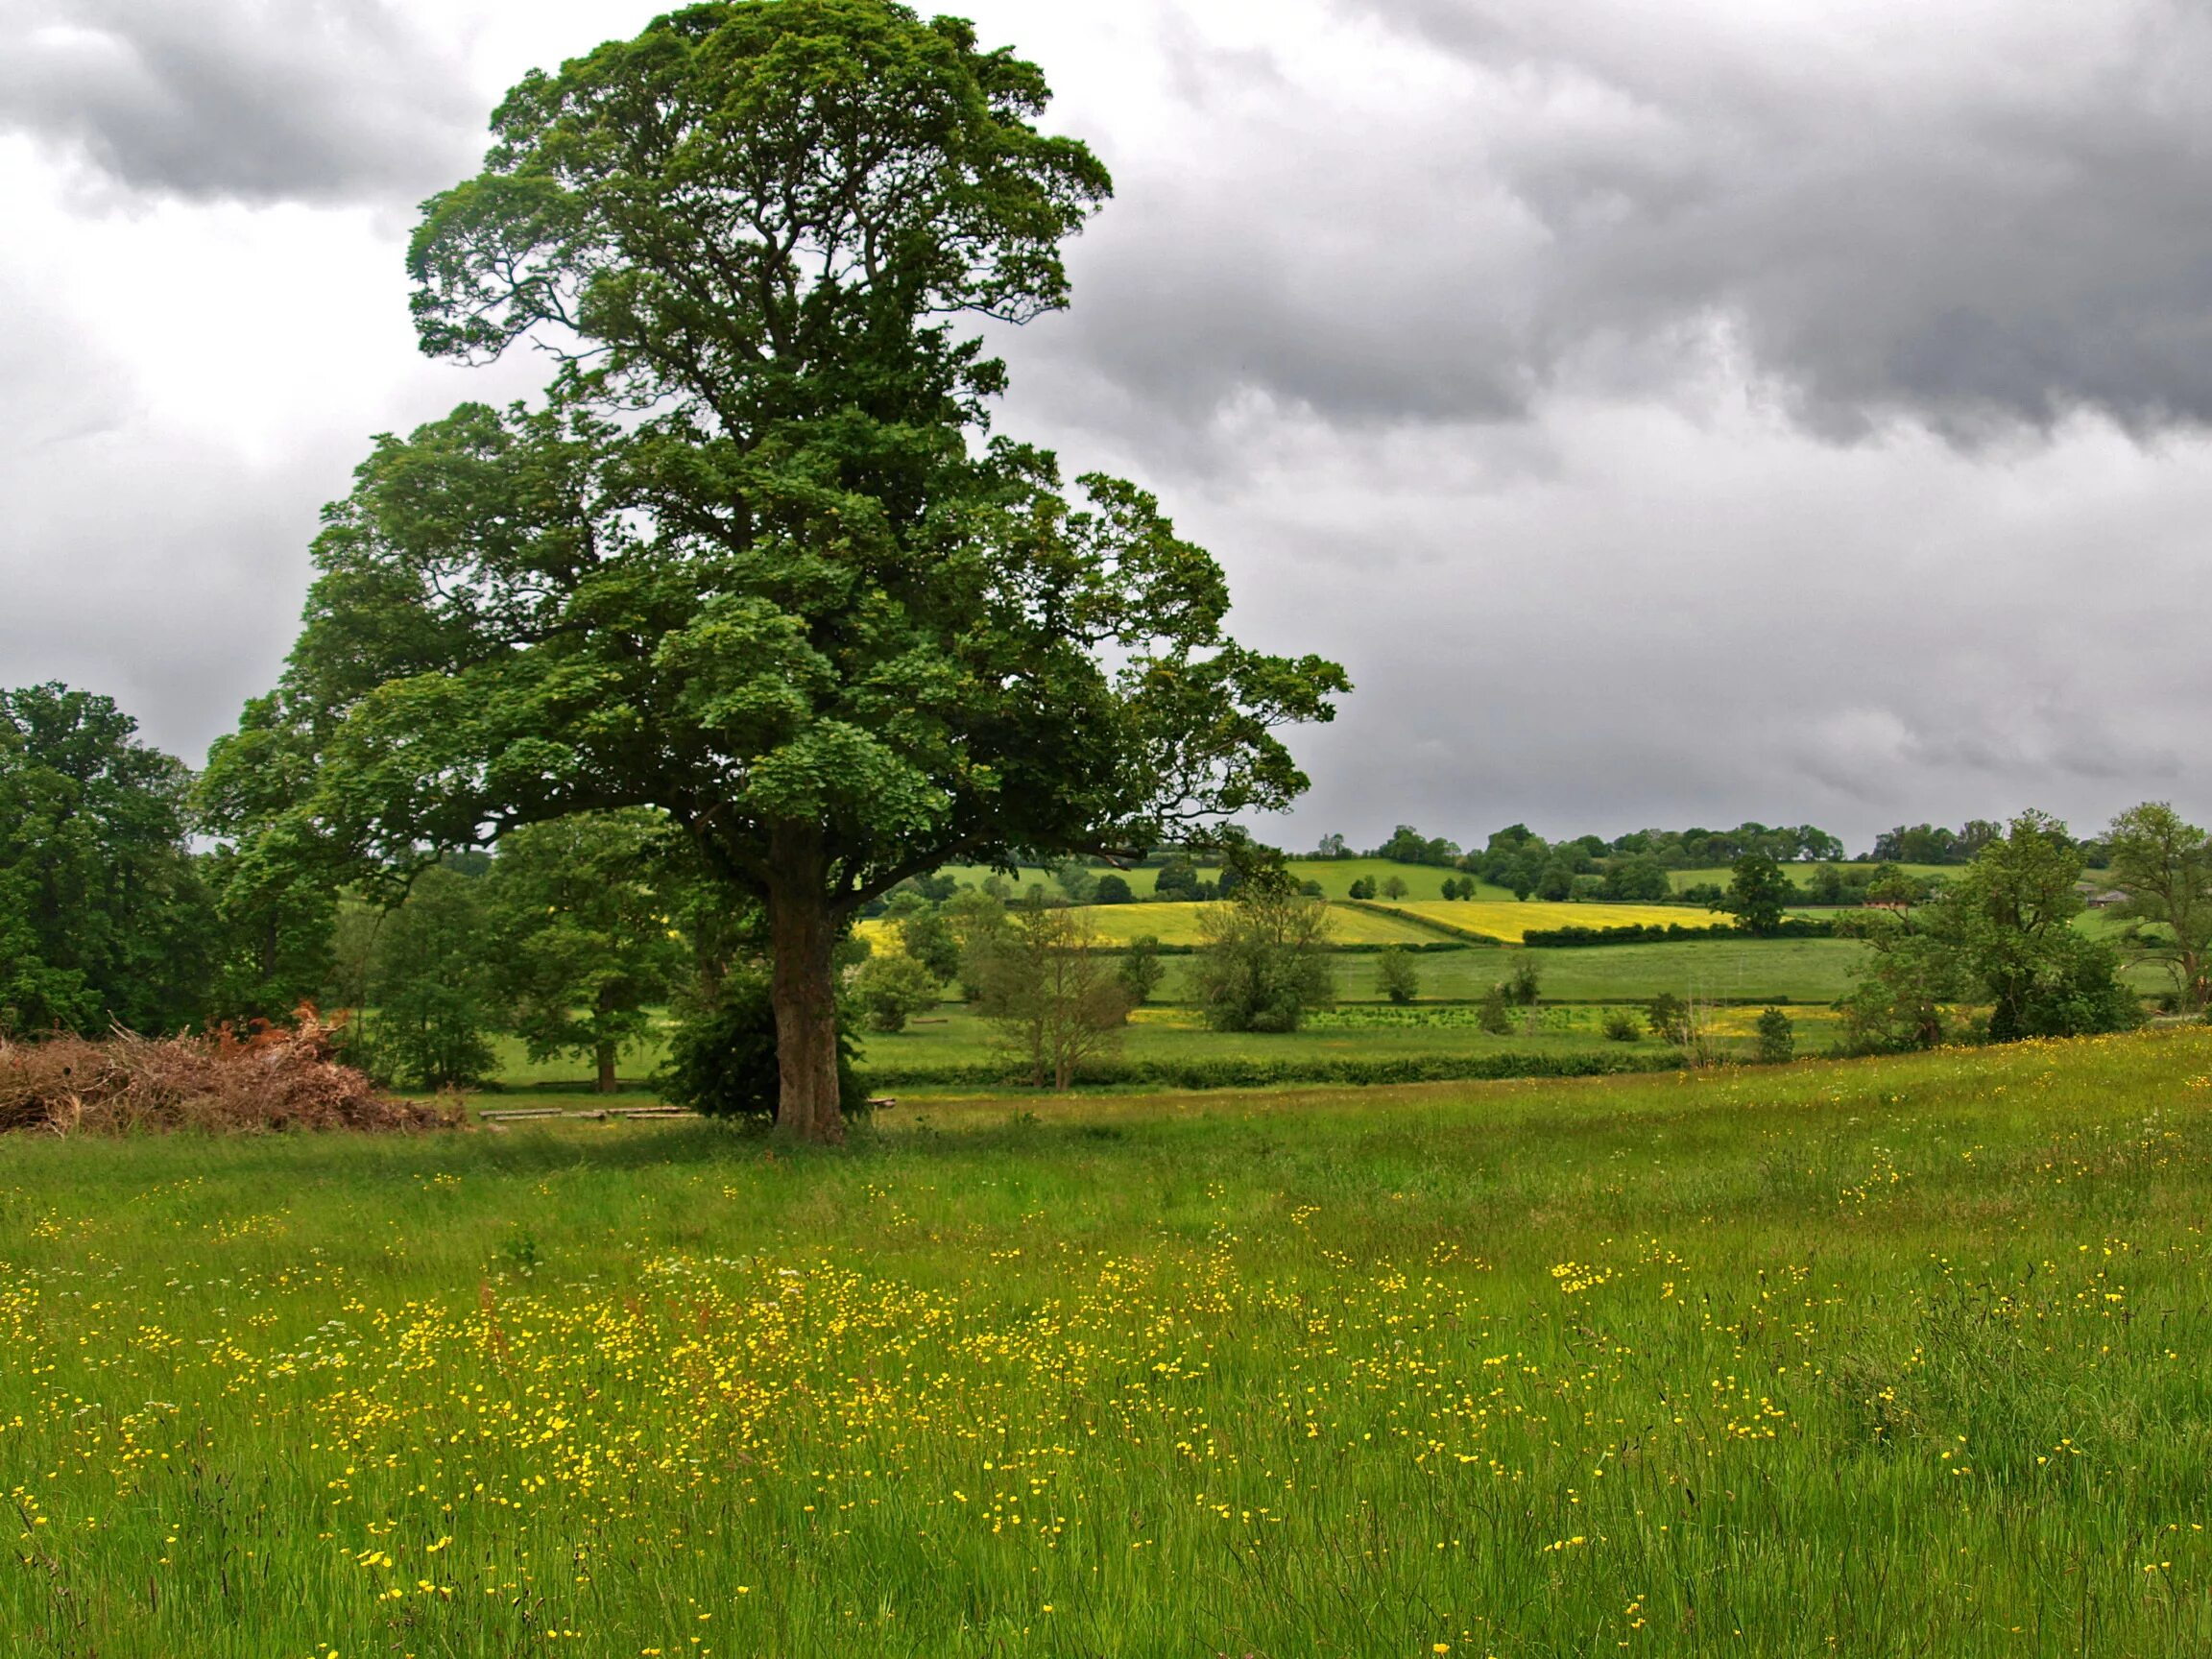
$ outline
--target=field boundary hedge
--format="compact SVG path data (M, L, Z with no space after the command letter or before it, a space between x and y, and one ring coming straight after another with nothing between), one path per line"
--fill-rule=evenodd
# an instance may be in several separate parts
M1719 940L1742 943L1751 939L1800 939L1836 937L1836 924L1830 920L1787 916L1773 931L1752 936L1731 926L1690 926L1678 924L1595 927L1571 926L1526 931L1522 944L1528 948L1556 949L1647 943L1681 943Z
M1472 948L1470 941L1451 939L1396 943L1368 941L1325 945L1322 950L1328 954L1379 954L1389 950L1399 950L1410 953L1444 953L1463 951ZM1207 949L1203 944L1162 943L1156 946L1156 953L1163 957L1197 955ZM1131 942L1119 941L1095 947L1101 953L1112 955L1129 953Z
M1313 1083L1362 1086L1536 1077L1568 1078L1675 1070L1687 1064L1679 1051L1659 1052L1492 1053L1457 1056L1431 1055L1373 1059L1349 1057L1251 1057L1098 1063L1085 1068L1077 1081L1082 1088L1132 1087L1190 1091ZM985 1062L930 1069L862 1068L862 1077L872 1092L932 1087L993 1089L1029 1086L1016 1064Z

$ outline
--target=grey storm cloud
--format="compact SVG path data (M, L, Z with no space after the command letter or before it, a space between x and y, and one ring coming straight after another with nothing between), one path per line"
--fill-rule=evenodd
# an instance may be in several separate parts
M102 184L133 195L208 200L389 203L426 193L454 175L483 112L456 64L441 58L393 8L376 0L262 0L254 5L207 0L0 0L0 131L24 132L75 156Z
M2165 0L1957 0L1941 6L1651 6L1646 0L1334 0L1337 17L1443 59L1456 73L1388 98L1344 93L1319 79L1290 85L1263 62L1200 62L1217 104L1242 81L1261 92L1201 150L1139 158L1078 258L1078 315L1054 354L1075 398L1201 424L1256 398L1348 424L1520 419L1553 388L1595 382L1634 393L1690 375L1716 357L1738 361L1794 420L1826 439L1854 439L1895 418L1922 421L1967 443L2092 411L2139 433L2212 420L2212 216L2201 209L2212 143L2212 11Z
M1119 196L1072 248L1073 309L994 338L1014 372L1002 429L1144 482L1230 571L1238 638L1343 660L1358 686L1334 725L1289 734L1314 790L1268 837L1300 847L1331 830L1371 846L1401 820L1468 841L1517 819L1553 834L1758 818L1824 824L1860 850L1881 827L2050 807L2087 827L2148 796L2212 812L2212 571L2199 530L2212 511L2212 10L2176 0L1300 0L1242 9L1207 0L931 0L1042 62L1063 96L1047 121L1087 137L1115 170ZM645 0L0 0L0 187L21 203L0 268L0 685L57 675L119 697L156 740L193 758L275 675L293 636L319 504L340 494L371 431L407 428L461 398L523 396L541 366L463 373L412 359L397 243L408 204L466 172L496 87L643 21ZM158 273L165 324L147 325L119 271ZM341 246L386 274L349 287L328 260ZM228 355L160 349L216 328Z

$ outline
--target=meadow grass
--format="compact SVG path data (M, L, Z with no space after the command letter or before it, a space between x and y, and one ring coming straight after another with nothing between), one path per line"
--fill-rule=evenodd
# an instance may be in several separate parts
M2212 1453L2212 1030L1660 1078L938 1106L879 1118L840 1154L801 1154L713 1125L568 1126L421 1138L0 1143L0 1488L10 1503L0 1623L10 1655L168 1656L1400 1654L2178 1654L2212 1648L2206 1457Z
M1505 978L1524 956L1539 965L1542 998L1579 1001L1643 1002L1664 990L1681 996L1813 1002L1833 1000L1849 990L1851 971L1863 959L1866 948L1856 941L1730 939L1711 942L1554 949L1485 949L1422 953L1412 960L1422 999L1473 1000ZM1377 997L1372 961L1347 955L1336 962L1338 996L1343 1000L1372 1000ZM1193 964L1188 958L1165 958L1161 1000L1187 1000Z
M1601 1037L1602 1008L1556 1007L1513 1011L1514 1032L1498 1037L1479 1030L1473 1006L1400 1008L1370 1003L1310 1015L1301 1030L1286 1034L1221 1032L1208 1029L1194 1009L1172 1005L1152 1005L1134 1012L1116 1058L1124 1063L1199 1063L1223 1060L1294 1063L1311 1060L1661 1050L1664 1046L1647 1039L1628 1046ZM974 1068L996 1062L1012 1066L992 1023L962 1004L946 1004L926 1021L891 1035L854 1032L859 1070L879 1088L925 1088L935 1071L965 1083Z

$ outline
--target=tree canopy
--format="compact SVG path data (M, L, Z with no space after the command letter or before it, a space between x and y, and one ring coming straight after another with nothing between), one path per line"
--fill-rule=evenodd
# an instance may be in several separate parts
M2178 1007L2193 1013L2212 1002L2212 835L2182 819L2168 803L2144 803L2118 815L2106 836L2111 881L2126 898L2121 913L2130 921L2129 941L2172 973Z
M975 333L983 319L1022 323L1068 302L1060 245L1109 194L1108 173L1082 144L1035 129L1049 94L1035 65L978 46L969 25L876 0L736 0L690 7L515 88L497 109L484 171L428 203L409 252L419 338L429 354L483 362L526 340L557 364L543 399L503 410L471 403L404 438L381 437L318 540L305 626L273 707L312 765L283 821L334 857L389 868L570 813L648 806L663 810L718 880L767 907L784 1127L818 1140L839 1135L830 951L857 908L909 876L946 864L1149 847L1174 829L1286 804L1306 782L1273 730L1328 716L1346 677L1332 662L1248 651L1227 636L1224 575L1133 483L1090 473L1069 488L1050 453L988 435L988 401L1006 382Z
M99 1028L111 1022L147 1032L180 1028L203 1013L211 917L186 841L185 801L190 780L183 763L137 740L135 722L108 698L53 683L0 692L0 1029Z

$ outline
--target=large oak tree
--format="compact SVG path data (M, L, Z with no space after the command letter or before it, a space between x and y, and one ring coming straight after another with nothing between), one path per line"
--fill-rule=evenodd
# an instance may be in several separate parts
M1142 847L1189 825L1286 803L1306 783L1273 729L1327 716L1345 677L1332 662L1260 655L1226 637L1223 573L1134 485L1093 475L1068 488L1051 454L987 435L987 405L1006 377L975 334L984 319L1022 324L1068 302L1060 246L1110 192L1107 171L1082 144L1036 129L1048 90L1035 65L978 46L970 25L874 0L740 0L691 7L515 88L496 112L485 170L427 204L410 253L420 342L433 355L480 362L527 342L556 365L544 397L505 411L472 404L405 438L381 438L320 539L305 626L275 705L313 761L311 787L280 815L291 836L386 868L568 813L654 805L669 814L729 891L767 910L783 1128L810 1140L840 1136L830 950L857 908L902 878L944 863Z

